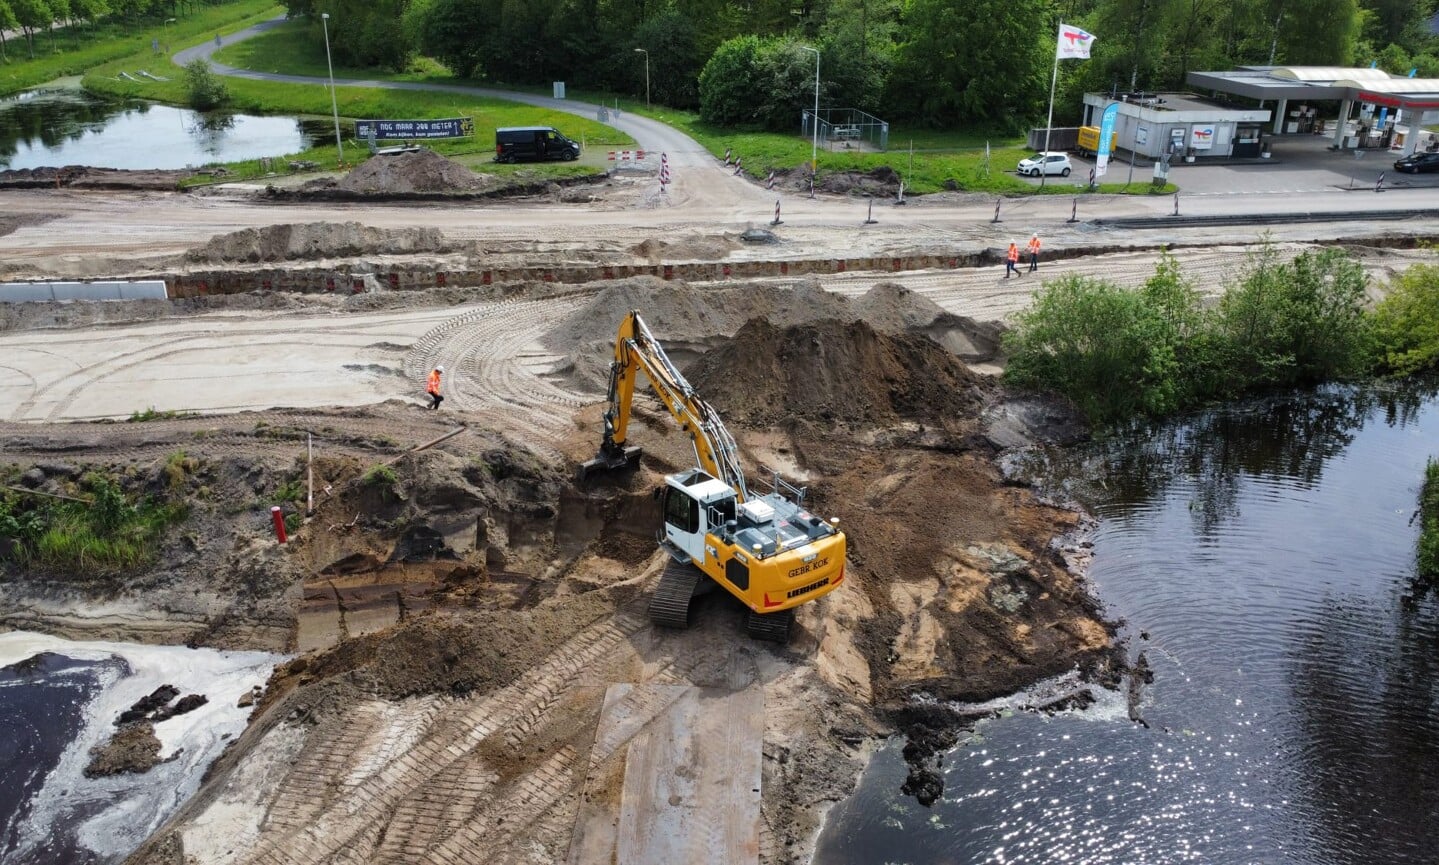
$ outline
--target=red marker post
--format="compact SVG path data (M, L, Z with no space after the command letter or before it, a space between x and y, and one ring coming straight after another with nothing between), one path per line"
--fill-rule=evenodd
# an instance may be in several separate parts
M278 544L283 544L287 543L287 535L285 527L285 521L282 509L278 506L272 506L271 511L271 515Z

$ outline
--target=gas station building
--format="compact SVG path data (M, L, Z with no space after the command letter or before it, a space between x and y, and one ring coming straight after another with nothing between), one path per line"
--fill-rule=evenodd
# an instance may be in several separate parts
M1439 121L1439 80L1397 77L1377 68L1248 66L1225 72L1189 72L1186 80L1197 91L1212 94L1206 97L1191 93L1085 94L1084 126L1096 126L1106 105L1119 104L1115 133L1116 148L1155 160L1184 153L1186 160L1217 158L1258 158L1269 154L1269 140L1275 136L1325 135L1335 150L1396 147L1406 155L1430 143L1420 132L1426 117Z

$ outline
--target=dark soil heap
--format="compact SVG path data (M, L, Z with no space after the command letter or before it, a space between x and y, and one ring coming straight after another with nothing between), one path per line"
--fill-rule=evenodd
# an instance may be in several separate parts
M704 355L689 372L689 379L726 418L743 425L773 425L793 421L815 425L887 426L904 420L946 427L962 420L973 421L992 386L929 338L911 334L888 335L876 331L867 322L826 320L781 329L760 318L748 322L728 344Z

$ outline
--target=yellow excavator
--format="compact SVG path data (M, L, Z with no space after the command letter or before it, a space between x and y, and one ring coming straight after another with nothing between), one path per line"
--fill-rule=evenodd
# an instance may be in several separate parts
M688 628L691 599L717 584L748 606L747 630L754 638L783 643L788 640L796 606L817 599L838 587L845 577L846 539L836 519L824 520L804 508L805 491L775 476L772 493L751 495L741 469L736 443L711 405L702 400L665 353L637 312L630 312L620 324L610 371L603 440L597 457L580 465L581 479L597 471L633 466L643 450L626 442L636 383L643 372L655 394L691 439L697 468L667 476L658 492L664 521L658 542L670 557L648 609L651 620L660 626Z

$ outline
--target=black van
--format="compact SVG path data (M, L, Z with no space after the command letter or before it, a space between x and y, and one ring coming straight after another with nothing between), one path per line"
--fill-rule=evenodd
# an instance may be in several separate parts
M553 128L537 127L512 127L496 129L496 151L495 162L512 163L520 161L551 161L555 160L574 161L580 154L580 146Z

